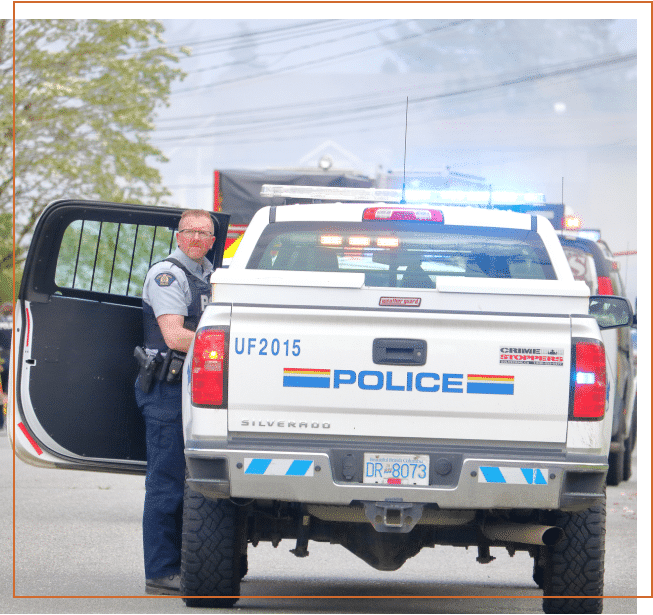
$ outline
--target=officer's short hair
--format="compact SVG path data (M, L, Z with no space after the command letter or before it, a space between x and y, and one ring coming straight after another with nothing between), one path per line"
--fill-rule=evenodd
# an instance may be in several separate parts
M178 230L181 225L182 221L187 217L191 216L192 217L204 217L208 219L211 223L214 230L214 225L213 220L210 214L207 210L199 209L188 209L184 210L179 221Z

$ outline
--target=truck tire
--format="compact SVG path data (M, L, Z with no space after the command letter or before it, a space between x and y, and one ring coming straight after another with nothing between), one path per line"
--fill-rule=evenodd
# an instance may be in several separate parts
M637 416L636 405L632 419L630 433L624 444L625 449L624 452L623 475L623 480L628 481L632 475L632 456L636 440L636 422Z
M549 522L563 529L566 536L556 545L549 547L544 574L544 592L543 609L545 613L602 613L604 573L606 513L606 500L584 511L571 513L559 511L553 511ZM587 598L550 598L546 596L590 596Z
M625 448L626 444L623 436L619 436L620 450L616 452L610 452L608 460L609 467L606 480L609 486L618 486L623 479L624 474L625 454Z
M184 497L181 572L181 596L188 607L227 608L232 607L238 600L242 570L243 544L244 534L241 527L242 520L238 507L228 500L213 501L190 489L186 482Z

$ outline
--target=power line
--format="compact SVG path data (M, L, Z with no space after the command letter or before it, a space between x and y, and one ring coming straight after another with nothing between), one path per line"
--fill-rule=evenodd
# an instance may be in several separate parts
M345 103L350 106L354 103L362 102L366 104L371 100L379 101L382 96L395 98L394 92L376 92L372 94L365 94L353 96L341 96L293 104L273 105L273 106L243 109L191 116L186 116L170 118L162 118L157 121L157 132L170 131L194 128L190 125L162 127L163 123L175 122L213 118L222 120L222 123L231 124L243 116L252 116L258 118L262 115L282 111L289 115L296 116L297 110L301 111L309 108L314 114L332 113L335 106ZM401 93L409 93L429 89L433 86L429 84L405 89Z
M360 28L364 25L369 31L373 31L384 28L390 25L385 25L373 28L368 27L380 20L361 22L354 22L330 23L338 20L332 20L320 27L315 27L308 31L304 32L291 32L282 36L270 37L260 39L257 32L241 32L236 38L235 42L222 47L201 52L189 57L189 59L202 56L235 51L246 49L256 46L265 46L288 41L295 41L302 38L311 37L314 39L319 36L335 31L341 32L341 31L352 28ZM317 41L313 40L312 45L324 44L324 41ZM293 49L283 51L283 53L290 53L296 51Z
M230 136L236 132L240 139L245 132L259 131L262 124L266 132L295 130L305 127L315 127L327 124L358 122L373 118L377 120L382 117L396 114L398 108L403 106L403 102L399 100L383 102L364 102L356 107L337 110L333 108L327 117L322 111L315 111L315 104L306 105L307 111L303 113L293 113L270 118L256 117L239 121L234 117L230 117L226 114L220 115L221 123L225 129L199 135L195 138L201 139ZM479 93L511 86L550 79L561 78L597 69L607 69L636 60L637 54L632 53L621 56L610 56L606 58L598 58L580 63L557 65L546 70L537 72L529 71L514 77L506 77L493 82L441 93L411 98L411 105L418 105L452 97ZM160 143L180 140L176 137L159 137L153 136L153 140Z
M290 25L254 31L251 35L263 37L270 34L287 33L295 33L304 29L313 28L318 32L321 26L331 24L342 20L331 19L333 20L315 20L298 24L294 23ZM225 44L225 49L229 49L229 45L242 39L242 32L225 36L202 40L170 43L162 46L170 50L185 47L195 47L214 44ZM208 52L203 52L197 55L204 55ZM224 20L215 20L221 22ZM191 57L198 57L196 55Z
M318 41L313 40L308 44L298 46L293 48L285 49L272 55L278 56L286 56L309 49L314 49L319 46L328 45L340 42L344 40L350 40L354 37L358 37L368 35L390 27L393 24L384 24L379 26L366 29L360 32L346 34L330 39L326 39ZM208 67L199 68L186 73L188 74L196 74L209 71L226 69L249 63L248 59L240 61L234 61ZM348 26L341 26L332 28L341 33L343 29L354 27L360 27L360 24L352 24ZM229 51L252 47L251 43L244 43L240 46L228 48ZM278 41L269 41L264 44L270 44ZM344 55L350 54L346 51ZM296 35L293 40L297 39ZM266 57L270 57L269 53Z
M432 33L448 29L472 21L470 20L451 21L448 24L429 29L416 34L409 35L387 42L367 46L353 50L328 56L282 68L272 72L262 72L243 77L237 77L225 79L201 86L197 86L178 89L170 94L172 96L205 90L235 83L240 83L260 78L269 77L295 70L335 61L347 57L364 53L390 45L398 44L406 41L425 36Z

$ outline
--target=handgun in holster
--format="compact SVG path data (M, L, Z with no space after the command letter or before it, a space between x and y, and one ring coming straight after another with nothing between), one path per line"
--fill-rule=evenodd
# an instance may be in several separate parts
M150 393L155 379L159 376L164 358L160 351L155 355L148 354L142 347L137 346L134 351L134 355L137 360L140 367L138 378L139 386L144 393Z

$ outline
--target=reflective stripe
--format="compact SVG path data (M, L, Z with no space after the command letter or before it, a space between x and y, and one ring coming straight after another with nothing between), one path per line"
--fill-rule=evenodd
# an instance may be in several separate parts
M279 459L244 458L245 472L246 475L290 476L313 476L313 460Z
M548 469L505 467L480 467L478 477L479 482L484 483L516 484L525 485L548 485L547 481Z
M18 426L21 431L33 447L37 454L41 455L43 452L36 442L29 433L24 425L21 421Z

